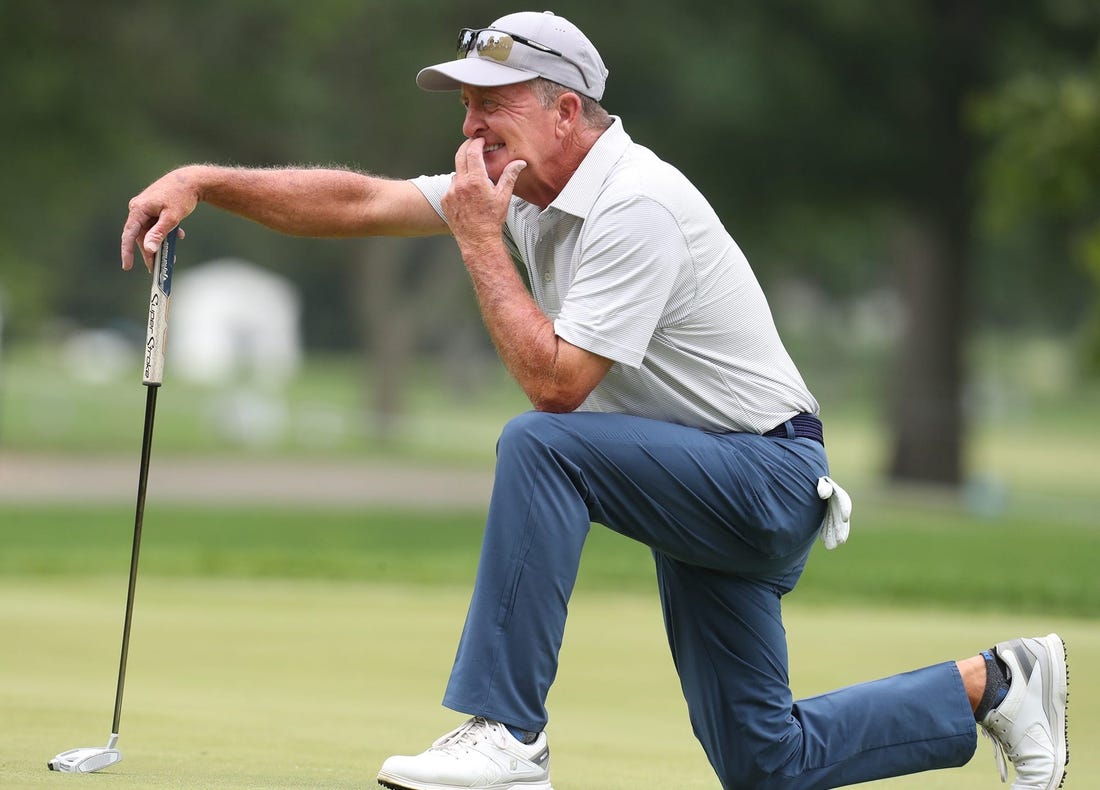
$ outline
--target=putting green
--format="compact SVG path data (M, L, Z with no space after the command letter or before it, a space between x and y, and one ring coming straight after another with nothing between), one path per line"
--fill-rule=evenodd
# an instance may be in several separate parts
M0 743L0 785L13 788L96 786L122 788L370 788L380 762L390 753L418 751L460 719L439 704L467 602L468 589L318 581L139 579L120 741L124 762L90 778L47 772L46 761L65 748L104 745L110 730L126 579L4 578L0 580ZM554 783L559 790L717 789L717 783L692 735L665 644L655 595L582 590L574 597L559 677L550 697ZM1070 642L1072 754L1069 787L1086 787L1100 774L1100 759L1087 747L1100 732L1093 667L1100 665L1100 625L1084 620L1060 620L875 608L819 608L800 601L787 609L795 693L807 694L963 655L1009 636L1058 629ZM1000 787L985 740L966 768L877 783L878 788L966 789Z

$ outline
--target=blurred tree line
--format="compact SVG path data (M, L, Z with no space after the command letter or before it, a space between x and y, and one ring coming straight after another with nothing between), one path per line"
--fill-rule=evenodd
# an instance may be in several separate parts
M967 340L980 327L1036 328L1091 336L1081 347L1100 361L1100 48L1100 6L1093 0L791 0L608 4L562 0L553 7L589 33L612 70L604 103L634 137L683 170L711 200L766 285L794 281L842 304L881 290L897 293L901 307L885 404L894 440L889 472L894 478L958 484L965 455ZM399 177L450 171L460 138L461 107L454 95L420 93L412 80L420 67L452 57L457 31L526 7L479 0L313 0L145 0L5 0L0 5L0 134L5 186L0 200L0 281L10 337L31 337L56 317L101 326L144 300L145 278L116 276L118 238L128 198L175 165L198 161L258 166L335 164ZM188 222L185 261L231 256L246 257L287 274L303 289L309 345L326 348L364 347L387 374L376 397L380 414L398 408L403 367L416 350L485 346L464 272L447 239L327 241L287 239L202 207Z

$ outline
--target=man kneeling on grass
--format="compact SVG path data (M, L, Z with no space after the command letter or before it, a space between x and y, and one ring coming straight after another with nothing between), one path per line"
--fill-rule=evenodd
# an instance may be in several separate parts
M608 73L596 48L573 24L550 13L522 12L461 33L457 59L421 70L416 82L427 91L457 90L466 109L454 173L403 181L321 169L251 170L192 165L167 174L132 200L121 243L125 269L138 243L147 264L166 233L204 201L287 233L319 236L452 234L471 278L486 326L505 365L535 407L504 427L474 592L443 703L471 718L418 755L388 758L377 777L383 787L422 790L457 788L551 790L545 699L552 683L583 544L593 521L652 548L668 639L694 730L724 788L827 788L965 764L976 750L976 721L993 737L1003 780L1009 759L1016 768L1015 788L1051 790L1061 784L1068 760L1065 727L1067 676L1063 641L1057 636L1010 640L975 655L798 701L792 700L780 600L798 581L818 533L830 548L846 539L851 500L829 477L819 409L777 334L766 300L746 259L702 195L677 170L628 137L623 123L600 106ZM513 261L527 268L529 293Z

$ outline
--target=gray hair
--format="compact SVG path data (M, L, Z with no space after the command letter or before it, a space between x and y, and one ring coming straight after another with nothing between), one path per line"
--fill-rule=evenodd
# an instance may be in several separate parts
M539 76L530 82L533 92L543 108L547 109L551 108L558 98L567 91L575 93L580 97L582 104L582 118L588 127L598 129L607 129L612 123L611 117L598 101L556 82Z

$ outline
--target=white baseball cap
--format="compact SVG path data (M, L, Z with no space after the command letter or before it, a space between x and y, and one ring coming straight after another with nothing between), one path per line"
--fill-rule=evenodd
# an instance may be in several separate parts
M608 71L594 45L577 27L564 18L548 12L516 12L499 18L488 27L479 29L465 28L459 34L458 59L421 69L416 78L417 86L428 91L456 91L464 84L480 87L493 87L519 83L542 77L565 86L598 101L604 92Z

